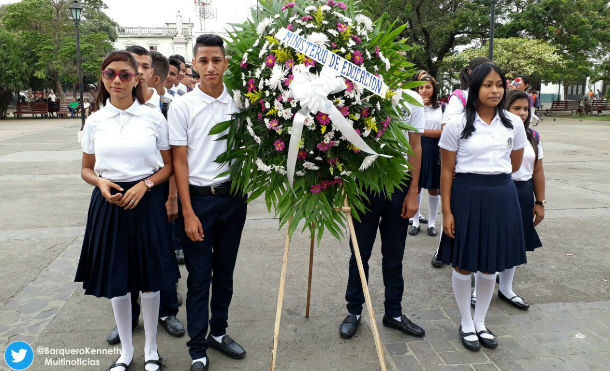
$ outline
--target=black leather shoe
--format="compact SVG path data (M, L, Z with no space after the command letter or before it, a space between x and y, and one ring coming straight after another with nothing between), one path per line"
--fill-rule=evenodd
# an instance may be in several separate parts
M401 314L401 321L398 321L385 315L384 316L382 321L385 326L397 329L409 335L417 337L423 337L425 334L425 330L416 324L409 320L405 314Z
M182 249L177 249L179 250L175 250L176 259L178 263L179 264L181 265L185 264L185 260L184 253Z
M145 371L146 369L146 365L149 364L153 364L158 366L159 367L155 370L158 371L165 367L165 364L162 363L163 358L159 356L161 355L157 352L157 354L159 357L158 361L153 359L145 361L144 363Z
M420 224L427 224L428 222L428 220L420 216L419 219Z
M428 235L433 237L437 236L438 233L435 227L433 225L432 227L428 227L427 230Z
M410 227L413 223L413 220L411 219L409 219L408 224Z
M409 235L414 236L415 236L419 233L421 229L420 226L410 226L408 230Z
M178 306L181 306L183 303L183 298L181 294L177 292L177 300Z
M460 325L459 332L460 339L465 348L472 351L478 351L480 348L480 344L478 339L478 335L474 332L465 333L462 331L462 327ZM477 336L477 340L466 340L465 338L473 335Z
M228 335L224 335L221 342L216 341L210 334L207 339L208 345L211 348L219 351L225 355L231 358L236 359L243 359L246 355L246 351Z
M521 310L528 310L529 308L529 304L528 304L520 297L516 295L511 298L506 297L499 289L498 291L498 295L499 299L503 300L509 303L513 306ZM516 299L520 298L522 302L516 301L514 300Z
M497 348L498 344L497 338L495 336L492 332L487 329L477 332L478 339L481 345L487 348L492 349ZM480 336L483 334L488 334L494 336L491 339Z
M106 340L108 344L113 345L115 345L120 343L120 339L117 327L115 325L115 327L111 332L107 338ZM135 329L138 325L139 320L137 319L136 319L132 321L132 329Z
M121 371L127 371L131 365L131 363L129 364L122 363L118 363L118 358L117 361L113 362L106 371L115 371L122 370L118 368L121 367L124 369Z
M163 321L160 317L158 322L166 331L169 334L175 337L180 337L184 335L185 331L184 325L177 319L175 315L167 316Z
M205 365L204 366L203 362L199 361L192 364L189 371L207 371L209 367L209 358L207 358L207 361Z
M358 328L361 321L361 317L358 319L356 315L350 314L341 322L339 332L342 339L348 339L352 338L355 334Z
M431 261L431 265L436 268L442 268L445 264L437 258L439 257L437 255L436 252Z

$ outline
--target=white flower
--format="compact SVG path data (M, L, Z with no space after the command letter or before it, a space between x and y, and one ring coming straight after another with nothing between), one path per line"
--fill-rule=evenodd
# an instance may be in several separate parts
M283 105L282 104L279 100L275 100L274 103L274 108L278 110L278 111L283 109Z
M261 58L266 54L268 45L269 45L269 42L266 40L261 49L258 57Z
M367 128L362 135L362 137L368 137L370 135L371 131L372 130Z
M377 110L381 110L380 102L378 101L377 100L376 106Z
M304 176L305 174L304 172L299 170L300 171L296 171L295 174L297 176Z
M255 76L257 79L260 78L261 75L264 68L264 65L262 66L258 69L255 72Z
M352 172L350 171L342 171L340 174L340 175L345 176L351 176L352 174Z
M347 46L351 48L352 47L356 45L355 41L352 40L354 39L349 39L347 43Z
M318 156L318 157L315 158L316 161L323 161L323 159L322 158Z
M331 7L327 5L324 5L320 7L321 10L325 12L331 10Z
M359 14L355 16L355 20L358 25L362 25L368 32L373 31L373 24L372 20L368 17L362 14Z
M326 136L323 140L324 143L326 144L330 143L330 139L327 137Z
M233 98L236 105L239 109L243 109L244 107L243 103L241 99L241 92L238 90L233 90Z
M315 28L316 26L315 24L309 23L304 26L307 28Z
M282 166L275 165L274 168L274 170L278 173L282 175L286 175L286 169Z
M261 79L258 86L258 90L261 90L262 91L264 87L264 79Z
M395 107L399 104L402 98L402 89L397 89L391 99L392 106Z
M319 170L319 167L314 164L314 163L307 161L303 163L303 167L306 169L311 170Z
M244 105L245 109L248 109L250 107L250 103L249 99L245 99L244 101Z
M296 100L292 100L290 103L292 108L296 108L296 107L298 103Z
M317 32L312 32L308 37L307 35L307 40L313 43L323 47L326 48L327 45L329 41L328 37L325 34Z
M293 30L293 34L299 35L303 30L302 29L298 29L294 31Z
M273 18L269 18L269 17L264 19L258 24L257 29L257 31L258 35L262 35L268 26L273 23Z
M383 55L381 51L379 53L379 57L381 61L385 63L386 72L387 70L388 72L391 66L389 60Z
M279 111L279 116L287 120L292 118L293 116L292 111L289 109L284 109Z
M281 64L275 64L273 67L270 78L267 81L268 86L274 90L280 88L278 89L283 90L282 86L281 85L285 77L287 72Z
M270 109L270 105L269 102L265 102L265 107L267 110Z
M280 14L275 14L274 17L274 19L276 19L280 17Z
M371 55L369 51L367 50L369 49L365 49L365 53L367 57L367 59L371 59Z
M326 31L330 34L334 36L338 36L339 35L338 31L337 31L333 29L329 29Z
M377 72L378 72L379 69L377 65L374 65L374 71Z
M270 95L269 91L266 90L265 92L265 96L268 97L269 97L269 93Z
M267 173L271 173L272 169L271 166L266 165L260 158L256 158L258 159L255 161L255 165L256 163L258 169Z
M253 47L257 47L259 44L261 39L259 38L257 38L257 39L253 45Z
M340 52L344 54L346 51L347 50L343 47L341 47Z
M243 63L247 62L248 58L248 52L244 53L244 54L242 58L242 63Z
M305 126L310 130L315 130L315 122L313 116L309 115L305 118L304 122Z
M290 23L297 19L298 17L299 16L296 15L292 16L290 19L289 17L289 21Z
M313 6L308 6L305 8L305 12L308 13L317 11L317 7Z
M340 99L336 99L334 103L335 103L335 105L340 107L345 105L345 101L344 100L339 98Z

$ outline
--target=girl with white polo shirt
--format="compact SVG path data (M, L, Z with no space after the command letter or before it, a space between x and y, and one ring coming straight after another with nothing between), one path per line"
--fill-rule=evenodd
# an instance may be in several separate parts
M81 177L94 187L89 208L86 229L75 281L82 282L85 294L111 299L122 348L121 355L107 370L114 371L125 371L131 364L133 357L131 302L131 291L140 291L145 333L145 369L151 371L159 370L163 366L157 350L156 336L159 307L159 291L166 282L173 285L179 276L175 257L170 248L164 193L157 185L166 181L172 173L172 163L167 123L162 114L145 106L134 57L127 51L111 52L103 62L96 104L102 108L87 119L82 140L83 155ZM159 152L163 160L161 165L158 160Z
M517 192L510 175L520 167L527 139L521 118L504 110L506 83L505 77L498 67L491 63L484 63L474 69L470 77L469 94L464 113L449 119L444 128L439 144L441 151L441 195L443 211L443 232L438 253L439 260L454 267L452 282L453 290L461 316L459 335L464 346L470 350L478 350L481 345L494 349L498 344L494 334L486 328L485 319L495 285L495 272L500 272L526 262L524 237ZM479 272L476 287L478 298L473 317L470 308L470 285L472 272Z

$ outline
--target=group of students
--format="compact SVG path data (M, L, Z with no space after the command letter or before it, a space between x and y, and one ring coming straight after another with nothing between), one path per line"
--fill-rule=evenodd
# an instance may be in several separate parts
M188 350L192 360L190 371L208 370L210 364L206 349L211 347L234 359L244 358L247 351L227 334L229 306L233 295L233 274L247 211L246 196L232 193L227 164L221 166L214 160L227 149L222 134L209 135L212 126L229 119L239 111L222 80L229 65L222 38L207 33L196 38L192 68L175 56L167 59L160 54L137 46L111 53L103 60L96 106L101 108L87 119L83 135L82 179L93 186L84 239L75 280L82 283L86 294L111 299L116 325L116 342L121 342L121 355L107 370L126 371L134 358L132 331L138 323L139 296L145 332L144 363L146 371L157 371L164 366L155 340L159 323L171 334L179 337L185 328L176 318L178 305L177 282L180 277L178 262L182 255L188 272L186 306ZM421 104L405 103L404 118L417 130L407 133L412 152L407 183L388 197L371 192L366 201L367 212L354 224L366 275L375 237L380 230L385 299L383 325L421 338L426 332L403 313L401 305L404 288L402 265L410 218L417 222L421 188L429 189L431 201L443 207L443 232L436 260L454 267L452 283L461 316L460 337L467 349L498 346L494 335L484 325L495 282L495 273L500 271L500 294L512 304L528 305L511 290L515 266L526 262L525 251L541 245L533 226L544 218L544 177L541 161L543 155L538 134L527 128L530 112L526 93L509 92L501 70L487 61L467 67L468 89L462 92L463 105L455 94L444 113L438 102L436 80L424 72L415 77L424 83L416 91L405 91ZM352 253L345 298L348 314L339 327L340 337L351 338L359 327L364 298L355 259ZM470 272L477 272L475 316L470 313ZM200 73L200 83L193 86L180 75L189 76L189 68ZM428 234L436 234L433 214L428 223ZM174 252L176 240L184 254Z

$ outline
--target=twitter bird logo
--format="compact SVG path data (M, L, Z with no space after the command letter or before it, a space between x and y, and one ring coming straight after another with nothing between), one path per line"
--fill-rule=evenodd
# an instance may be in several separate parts
M18 341L10 344L6 349L4 356L6 363L11 369L16 370L24 370L31 366L34 356L32 347L26 342Z

